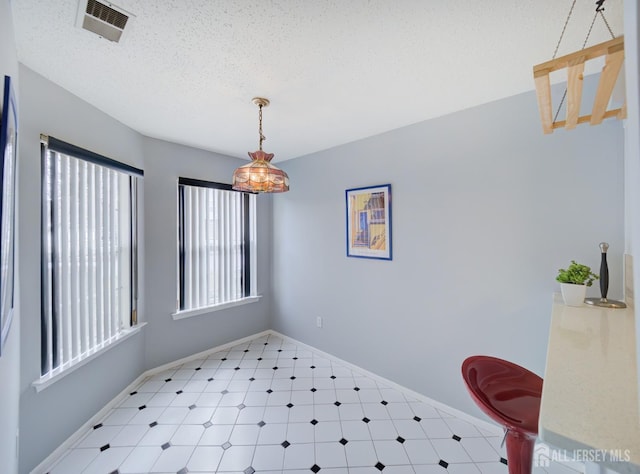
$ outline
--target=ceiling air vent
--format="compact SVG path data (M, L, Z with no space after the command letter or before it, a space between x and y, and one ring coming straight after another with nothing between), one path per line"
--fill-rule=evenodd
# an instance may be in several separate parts
M120 42L125 31L125 27L129 24L134 16L128 12L108 2L103 3L96 0L80 0L77 22L77 26L94 33L110 41L116 42Z

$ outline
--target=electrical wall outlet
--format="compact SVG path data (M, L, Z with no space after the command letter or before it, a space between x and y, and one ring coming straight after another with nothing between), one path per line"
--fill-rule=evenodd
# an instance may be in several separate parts
M321 329L323 324L322 317L317 317L316 320L316 326Z

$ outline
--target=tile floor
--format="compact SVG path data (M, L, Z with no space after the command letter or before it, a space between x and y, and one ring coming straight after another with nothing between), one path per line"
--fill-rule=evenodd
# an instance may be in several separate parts
M358 373L319 354L273 335L268 335L181 365L148 378L129 394L122 397L112 410L50 468L49 474L236 473L243 474L284 472L288 473L415 474L508 474L505 451L500 447L501 437L412 398L369 377ZM564 465L552 463L548 468L535 467L534 474L576 474Z

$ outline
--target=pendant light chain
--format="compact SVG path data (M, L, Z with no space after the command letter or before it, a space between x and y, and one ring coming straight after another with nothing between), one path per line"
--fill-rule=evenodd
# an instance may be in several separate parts
M604 9L603 4L605 0L597 0L596 3L597 4L594 16L591 23L581 49L585 49L587 43L598 15L599 14L604 22L613 40L615 36L609 24L604 15ZM560 45L564 35L576 3L576 0L573 0L570 10L564 25L553 55L553 59L555 59ZM567 95L567 90L566 87L553 120L554 124L556 122Z
M263 134L262 123L263 114L262 112L263 104L259 104L259 150L262 151L262 147L263 141L267 139L266 138Z

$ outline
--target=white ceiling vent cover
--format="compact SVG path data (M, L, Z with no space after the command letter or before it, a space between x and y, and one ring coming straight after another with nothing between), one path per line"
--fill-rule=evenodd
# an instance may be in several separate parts
M130 27L135 16L119 7L109 2L102 2L95 0L80 0L76 25L79 27L94 33L101 37L113 42L120 42L125 32L125 27Z

